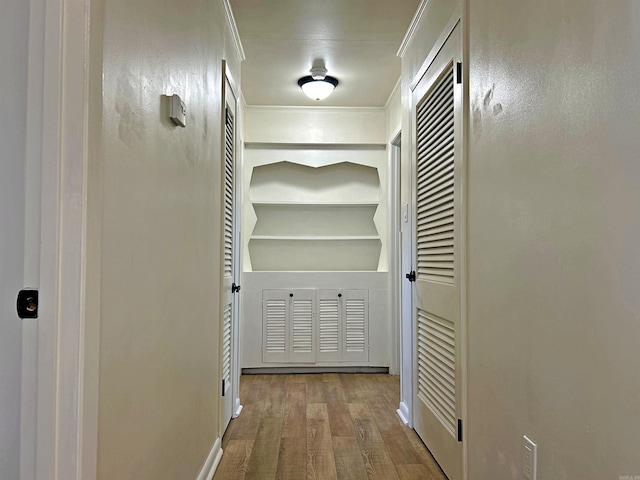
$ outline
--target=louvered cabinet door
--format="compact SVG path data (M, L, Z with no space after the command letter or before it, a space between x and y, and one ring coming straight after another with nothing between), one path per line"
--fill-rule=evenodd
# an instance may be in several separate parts
M314 322L315 313L314 290L292 290L290 293L290 327L289 331L290 345L290 362L315 362L315 345Z
M263 311L263 361L267 363L272 362L289 362L289 357L288 347L289 339L288 329L289 323L289 299L288 292L281 290L264 290L262 303Z
M369 305L368 290L344 290L342 300L342 358L345 361L358 362L367 362L369 355Z
M317 293L317 361L329 362L342 360L342 334L341 330L342 320L342 313L340 292L337 290L319 290Z
M461 347L462 330L461 313L461 296L463 240L463 175L461 103L462 87L458 82L458 63L460 59L460 26L454 30L413 92L413 190L415 197L413 225L414 237L414 253L416 277L413 303L414 329L414 426L450 480L462 479L462 451L458 429L462 411L461 402L463 365Z

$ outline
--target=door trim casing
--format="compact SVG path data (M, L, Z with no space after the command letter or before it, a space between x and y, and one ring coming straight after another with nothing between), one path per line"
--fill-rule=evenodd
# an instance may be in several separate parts
M90 118L100 121L91 108L100 104L100 88L89 89L92 79L100 81L101 55L89 57L90 49L101 50L101 37L90 31L90 26L100 32L102 0L52 0L31 2L31 27L29 53L31 82L42 84L41 98L30 96L30 113L37 114L44 128L28 129L28 142L41 146L40 261L40 312L36 336L33 340L37 353L36 411L36 420L24 428L35 428L36 440L32 447L23 451L21 477L25 480L44 478L63 480L91 480L96 477L97 425L97 348L99 331L87 324L87 294L85 290L87 267L87 194L89 151L97 150L98 136ZM93 327L98 324L98 317L92 317Z

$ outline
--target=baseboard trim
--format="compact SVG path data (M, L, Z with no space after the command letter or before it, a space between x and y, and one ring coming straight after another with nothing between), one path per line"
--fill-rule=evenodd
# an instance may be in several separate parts
M343 367L327 367L321 366L319 367L270 367L248 368L242 368L242 374L245 375L274 374L303 374L326 373L378 373L389 374L389 367L370 367L366 366L360 367L347 366Z
M236 398L235 403L235 407L234 411L233 418L237 418L240 414L243 409L243 405L240 403L240 399L238 398Z
M220 462L223 452L221 446L221 438L217 438L211 450L208 455L206 460L196 480L211 480Z
M398 415L405 425L409 425L409 411L408 407L405 402L400 402L399 407L396 411Z

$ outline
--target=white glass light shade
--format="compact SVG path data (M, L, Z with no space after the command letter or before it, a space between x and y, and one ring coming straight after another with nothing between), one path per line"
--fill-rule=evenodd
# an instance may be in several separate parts
M303 84L301 87L304 93L310 98L314 100L322 100L328 97L332 93L334 89L334 85L330 83L323 80L316 80Z
M314 79L311 75L298 80L298 84L306 95L313 100L321 100L327 98L338 84L338 80L333 77L327 76L321 79Z

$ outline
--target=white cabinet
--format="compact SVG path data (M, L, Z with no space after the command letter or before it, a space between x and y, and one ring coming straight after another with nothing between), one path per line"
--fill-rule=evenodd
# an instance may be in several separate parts
M348 290L278 289L263 291L262 309L263 313L263 363L367 362L369 358L369 290Z

